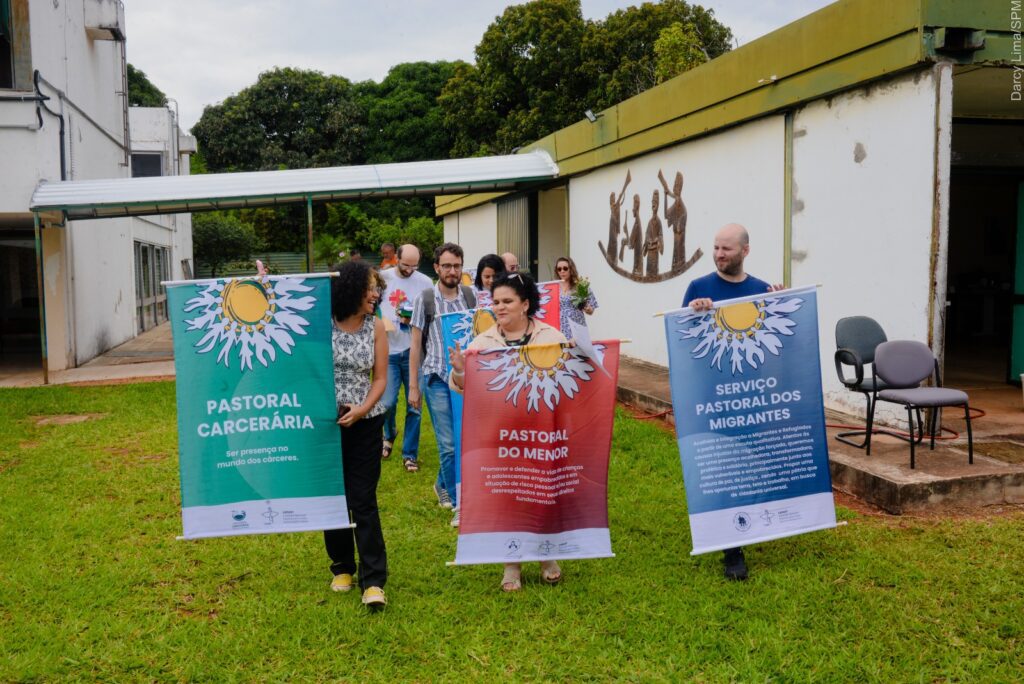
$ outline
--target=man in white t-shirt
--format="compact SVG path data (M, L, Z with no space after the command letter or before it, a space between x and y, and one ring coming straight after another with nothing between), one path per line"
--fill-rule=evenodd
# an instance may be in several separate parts
M382 401L388 408L385 417L382 459L389 456L397 437L396 415L399 386L405 385L406 406L405 425L402 449L402 458L408 470L413 471L417 465L421 415L419 409L409 404L409 361L411 337L410 320L414 302L422 292L431 288L433 284L430 278L416 270L420 260L420 251L414 244L404 244L397 249L397 266L380 272L388 286L380 303L383 318L392 323L388 331L389 354L387 387Z

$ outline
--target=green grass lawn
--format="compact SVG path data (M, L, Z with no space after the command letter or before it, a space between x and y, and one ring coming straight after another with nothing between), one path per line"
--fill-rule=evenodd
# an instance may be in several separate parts
M499 566L445 567L454 556L455 533L430 491L438 462L431 432L424 429L421 472L408 475L396 455L385 464L380 490L383 525L390 555L389 608L381 614L367 614L356 593L331 594L328 563L319 532L176 542L180 528L174 390L169 382L110 387L52 388L0 391L0 681L104 680L239 681L557 679L652 681L1019 681L1024 678L1024 516L1018 513L972 520L930 520L862 515L840 508L843 527L748 548L751 580L732 584L722 578L720 553L691 558L683 485L675 442L663 428L619 414L611 459L610 516L615 558L562 563L566 580L556 588L540 584L538 564L527 565L521 594L499 593ZM39 425L37 417L58 414L100 414L84 423Z

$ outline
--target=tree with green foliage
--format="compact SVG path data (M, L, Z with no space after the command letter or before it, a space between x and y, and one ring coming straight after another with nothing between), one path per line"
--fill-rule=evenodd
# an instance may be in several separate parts
M167 99L164 93L151 82L144 72L128 64L127 68L128 98L130 106L155 107L163 107L167 105Z
M259 246L259 241L251 225L242 221L238 217L220 212L194 213L192 221L192 234L195 259L209 265L212 271L211 276L216 277L221 267L228 263L248 259Z
M452 145L451 137L443 124L443 117L437 99L445 85L463 62L430 62L403 63L393 67L380 84L370 81L357 84L358 100L365 113L366 126L365 163L394 163L447 158Z
M341 76L328 76L316 71L287 68L277 68L260 74L255 84L216 105L205 107L202 115L191 131L197 139L208 169L213 172L321 167L362 163L365 134L364 113L351 83Z
M580 46L586 27L578 0L535 0L526 4L510 6L488 27L476 49L476 65L458 68L438 100L444 110L444 122L455 134L453 156L507 153L570 123L581 116L586 85L580 78Z
M732 40L731 30L716 20L713 11L681 0L661 0L655 3L647 2L612 13L602 21L590 23L582 45L581 70L590 86L585 102L595 110L604 109L647 90L661 82L728 51ZM704 60L698 60L695 53L703 54ZM660 39L662 43L660 56L657 46Z
M612 13L603 21L584 21L578 0L538 0L510 7L488 27L476 49L476 65L459 66L438 100L453 138L452 156L507 153L582 119L584 109L605 109L699 63L692 51L696 50L708 60L730 49L731 31L715 19L713 12L681 0L648 2ZM655 46L664 33L660 56Z
M655 62L654 71L658 83L662 82L702 64L708 59L693 25L686 25L676 22L662 30L654 44Z

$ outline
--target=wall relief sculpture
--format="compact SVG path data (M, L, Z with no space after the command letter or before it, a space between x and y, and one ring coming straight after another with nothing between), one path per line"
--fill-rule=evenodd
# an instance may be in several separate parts
M687 211L682 198L683 174L677 171L671 189L662 171L658 170L658 179L664 191L664 219L672 238L672 255L670 271L659 273L661 255L665 253L666 231L659 213L661 209L661 193L655 188L651 198L651 214L645 227L640 215L641 198L639 194L634 194L632 204L632 220L623 224L623 217L629 217L630 212L622 208L627 188L633 180L628 169L624 183L618 195L613 191L609 199L610 216L608 242L607 247L599 241L598 245L610 267L618 274L637 282L651 283L669 280L687 271L704 253L698 248L687 260L685 246ZM632 251L632 270L626 270L621 264L625 263L627 250Z

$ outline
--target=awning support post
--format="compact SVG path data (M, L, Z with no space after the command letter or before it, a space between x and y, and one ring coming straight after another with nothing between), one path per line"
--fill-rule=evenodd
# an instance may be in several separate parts
M307 248L307 272L311 273L314 272L313 253L313 216L312 199L310 195L306 195L307 217L307 234L306 238Z
M38 303L40 324L41 346L41 358L43 374L43 385L48 384L48 366L46 320L45 296L44 283L44 265L40 218L38 212L33 212L37 276Z

